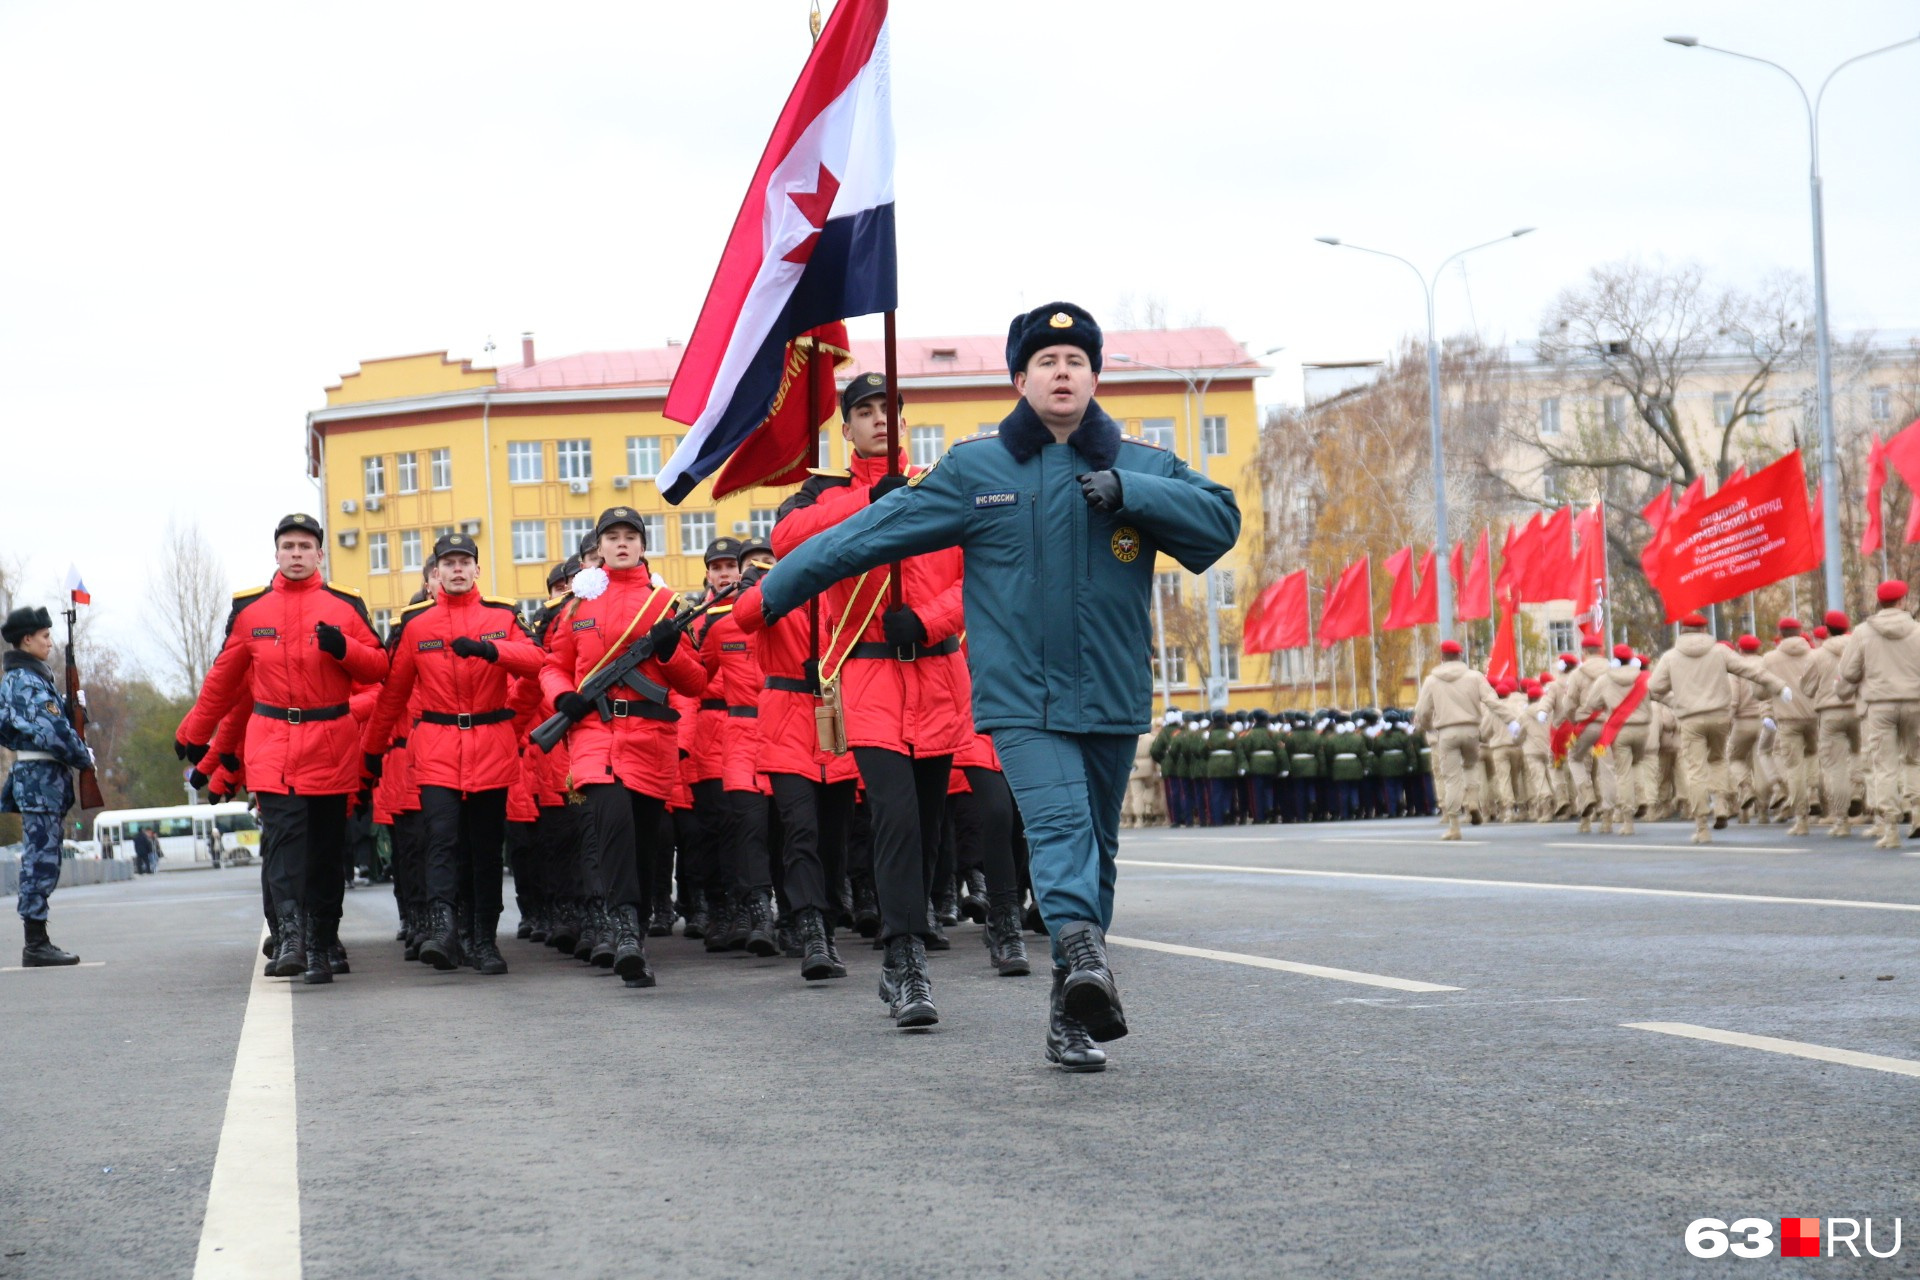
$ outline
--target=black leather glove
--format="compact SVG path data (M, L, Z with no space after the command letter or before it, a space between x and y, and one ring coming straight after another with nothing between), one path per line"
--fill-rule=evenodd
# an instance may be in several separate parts
M555 700L556 711L564 715L572 722L579 722L593 712L593 704L577 692L569 691L557 696Z
M202 773L196 766L188 775L189 786L196 791L204 788L209 780L209 775Z
M759 583L770 570L771 566L755 562L749 564L741 571L739 591L743 592Z
M902 647L912 644L924 644L927 639L927 631L922 621L910 606L901 605L887 611L883 616L883 630L887 643L896 647Z
M662 662L668 661L676 650L681 637L681 630L673 619L663 617L650 628L648 637L652 645L652 656Z
M383 755L374 753L365 753L363 759L363 772L370 778L378 779L383 776L384 760Z
M908 485L907 476L895 473L883 476L871 486L869 493L869 503L880 501L886 494Z
M233 753L220 753L218 757L219 763L230 772L237 773L241 766L241 758Z
M184 744L176 741L175 746L177 757L196 766L209 750L208 744Z
M1081 485L1083 495L1090 506L1099 511L1110 513L1118 512L1122 506L1122 487L1119 474L1111 470L1101 470L1081 474L1076 477Z
M320 622L315 625L316 644L319 649L338 661L344 661L347 649L345 636L339 628L324 622Z
M173 746L177 759L186 760L188 748L186 744L175 738Z
M499 656L497 647L493 642L485 640L477 640L465 637L454 638L451 646L454 653L463 658L479 658L491 663L497 661Z

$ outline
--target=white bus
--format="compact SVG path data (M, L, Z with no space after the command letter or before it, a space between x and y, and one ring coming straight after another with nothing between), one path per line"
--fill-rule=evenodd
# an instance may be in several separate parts
M93 839L104 854L110 846L114 857L132 859L134 834L142 829L159 838L163 869L211 863L214 840L218 838L223 864L246 863L258 854L259 830L249 805L235 801L210 805L202 804L152 808L101 811L94 820Z

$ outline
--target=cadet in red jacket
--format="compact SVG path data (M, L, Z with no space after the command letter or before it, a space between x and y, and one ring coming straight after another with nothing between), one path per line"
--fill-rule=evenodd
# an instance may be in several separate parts
M645 541L638 514L628 507L614 507L595 522L603 568L583 570L573 581L575 599L552 625L550 653L540 677L557 710L576 721L568 736L574 787L584 794L591 814L602 895L614 912L614 969L631 986L653 986L654 979L646 960L641 908L651 876L665 800L675 782L678 750L674 713L667 705L668 688L695 695L705 688L708 675L690 649L680 648L680 631L673 618L674 592L654 585L644 561ZM578 693L579 685L641 638L650 639L653 654L597 708Z
M502 904L502 854L507 794L520 768L514 710L508 705L509 677L537 675L545 657L524 631L512 601L483 597L477 590L477 547L469 535L454 533L439 538L432 553L440 578L433 602L404 609L391 639L392 671L362 740L369 772L375 776L417 685L419 708L407 733L409 760L420 793L426 894L432 919L420 956L441 971L463 962L455 906L462 900L472 901L474 961L483 974L504 974L507 966L497 950L496 931Z
M325 532L313 516L297 513L280 519L273 535L278 572L268 586L236 594L223 645L175 739L177 752L197 765L222 718L244 700L253 703L243 749L249 787L259 798L263 828L263 870L272 888L281 941L272 971L278 976L304 974L311 982L331 981L325 958L336 936L344 892L343 854L347 800L359 788L360 768L356 729L348 706L355 684L379 682L387 673L387 659L358 596L320 578ZM321 960L317 969L309 964L309 929Z
M932 934L929 897L953 755L971 738L970 680L958 643L962 624L961 551L949 548L907 559L898 566L901 591L896 605L891 571L883 567L837 583L819 597L829 634L821 672L823 682L839 681L848 739L859 768L871 816L874 870L887 952L881 990L903 1030L937 1023L923 941ZM884 378L869 373L853 380L841 393L842 428L854 454L847 474L815 474L781 507L771 543L780 556L909 482L905 475L888 473Z

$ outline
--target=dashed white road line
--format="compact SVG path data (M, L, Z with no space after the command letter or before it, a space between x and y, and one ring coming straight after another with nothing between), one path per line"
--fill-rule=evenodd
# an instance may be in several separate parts
M83 961L75 965L55 966L18 966L0 967L0 973L32 972L45 971L51 972L62 969L104 967L107 962L103 961L95 961L89 962Z
M1323 844L1348 844L1449 847L1454 846L1484 846L1490 842L1478 840L1447 841L1437 837L1427 839L1417 838L1321 837L1313 842Z
M1108 935L1105 941L1112 945L1142 949L1195 958L1206 959L1395 990L1424 993L1456 991L1462 988L1338 968L1161 942Z
M1618 886L1502 880L1389 873L1378 873L1160 861L1120 858L1119 866L1182 871L1383 881L1674 898L1683 899L1728 901L1760 904L1831 907L1909 912L1920 912L1920 903L1780 896Z
M256 959L248 958L254 974L242 1026L194 1270L194 1280L300 1280L302 1269L291 984L266 978Z
M1621 1024L1628 1028L1799 1057L1820 1061L1916 1077L1920 1077L1920 1061L1867 1053L1772 1037L1756 1035L1684 1023L1646 1022Z
M1617 850L1624 851L1641 850L1709 853L1724 852L1778 854L1804 854L1810 852L1809 848L1730 845L1714 843L1705 845L1683 844L1660 844L1642 843L1630 837L1616 838L1600 837L1586 842L1548 842L1542 847L1591 851L1598 850Z

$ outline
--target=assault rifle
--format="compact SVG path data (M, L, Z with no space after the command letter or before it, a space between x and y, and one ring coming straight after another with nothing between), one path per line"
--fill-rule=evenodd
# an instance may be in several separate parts
M624 685L662 698L666 691L637 673L639 665L652 656L654 648L650 635L643 633L618 656L599 668L578 688L579 695L589 703L596 705L603 721L613 718L607 695L617 686ZM564 712L557 712L530 733L530 740L543 751L550 753L576 721ZM677 615L672 620L676 630L682 633L717 604L733 595L739 588L732 587L711 596L699 607Z
M77 608L70 603L64 611L66 626L65 676L68 714L73 728L83 743L86 739L86 695L80 681L74 642L74 630L77 619ZM95 769L89 768L80 770L77 780L77 795L79 807L84 810L105 808L105 804Z

